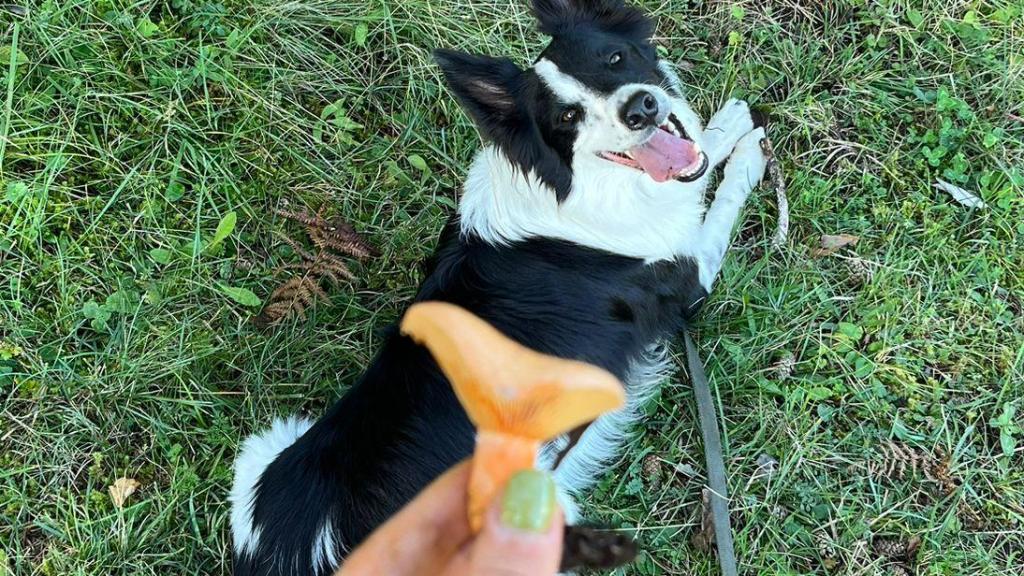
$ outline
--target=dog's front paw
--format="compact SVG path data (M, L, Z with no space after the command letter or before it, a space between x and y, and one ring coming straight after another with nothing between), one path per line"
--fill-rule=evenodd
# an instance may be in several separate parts
M727 101L711 118L705 131L708 135L730 147L734 144L744 135L754 129L754 124L749 106L745 101L733 98Z
M747 184L743 187L748 192L761 180L766 168L767 160L761 146L761 142L765 137L765 132L763 128L757 128L746 133L737 143L726 165L724 177L728 180L738 180Z

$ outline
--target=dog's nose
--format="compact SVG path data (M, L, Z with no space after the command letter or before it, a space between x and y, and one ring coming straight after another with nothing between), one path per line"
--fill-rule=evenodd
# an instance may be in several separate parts
M653 125L659 112L657 99L654 95L646 91L639 91L627 100L620 113L621 118L628 128L632 130L639 130Z

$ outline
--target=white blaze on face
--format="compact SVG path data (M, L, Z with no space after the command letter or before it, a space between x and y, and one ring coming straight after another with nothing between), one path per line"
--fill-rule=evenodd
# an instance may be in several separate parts
M640 145L648 141L656 129L630 130L620 118L620 110L629 98L641 91L649 92L657 99L659 112L658 124L664 121L673 106L667 93L659 86L648 84L625 84L610 94L601 94L589 88L572 76L563 72L551 60L541 59L534 66L535 73L563 104L580 106L584 113L583 119L578 126L574 149L575 155L594 154L609 151L621 152Z
M577 107L582 110L582 118L574 127L572 170L575 175L586 169L594 170L594 158L599 157L602 163L617 164L616 170L629 169L643 172L657 184L677 179L687 182L701 177L707 165L699 144L689 136L688 122L675 114L678 109L689 109L681 97L671 97L660 84L634 83L622 85L609 94L600 93L590 88L549 60L541 59L534 67L535 72L561 105ZM651 123L639 129L630 129L623 116L627 109L633 110L641 99L655 110ZM664 84L671 86L675 77L665 75ZM598 164L597 170L610 169Z

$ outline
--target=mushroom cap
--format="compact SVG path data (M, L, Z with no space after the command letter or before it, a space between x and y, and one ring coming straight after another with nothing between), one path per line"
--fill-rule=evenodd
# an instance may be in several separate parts
M592 420L603 413L621 407L625 399L623 387L615 376L603 369L589 364L539 353L512 340L475 315L455 305L439 302L424 302L413 305L407 312L401 324L402 332L428 348L447 377L472 422L480 429L546 441Z

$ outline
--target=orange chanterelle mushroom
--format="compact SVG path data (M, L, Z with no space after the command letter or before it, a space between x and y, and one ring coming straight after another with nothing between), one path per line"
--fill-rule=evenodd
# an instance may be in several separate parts
M511 340L482 320L460 307L440 302L426 302L411 306L401 325L401 331L428 348L451 383L468 416L478 429L469 487L469 522L474 531L479 530L487 507L516 471L533 467L541 443L594 419L602 413L621 407L624 401L624 389L612 374L595 366L538 353Z

